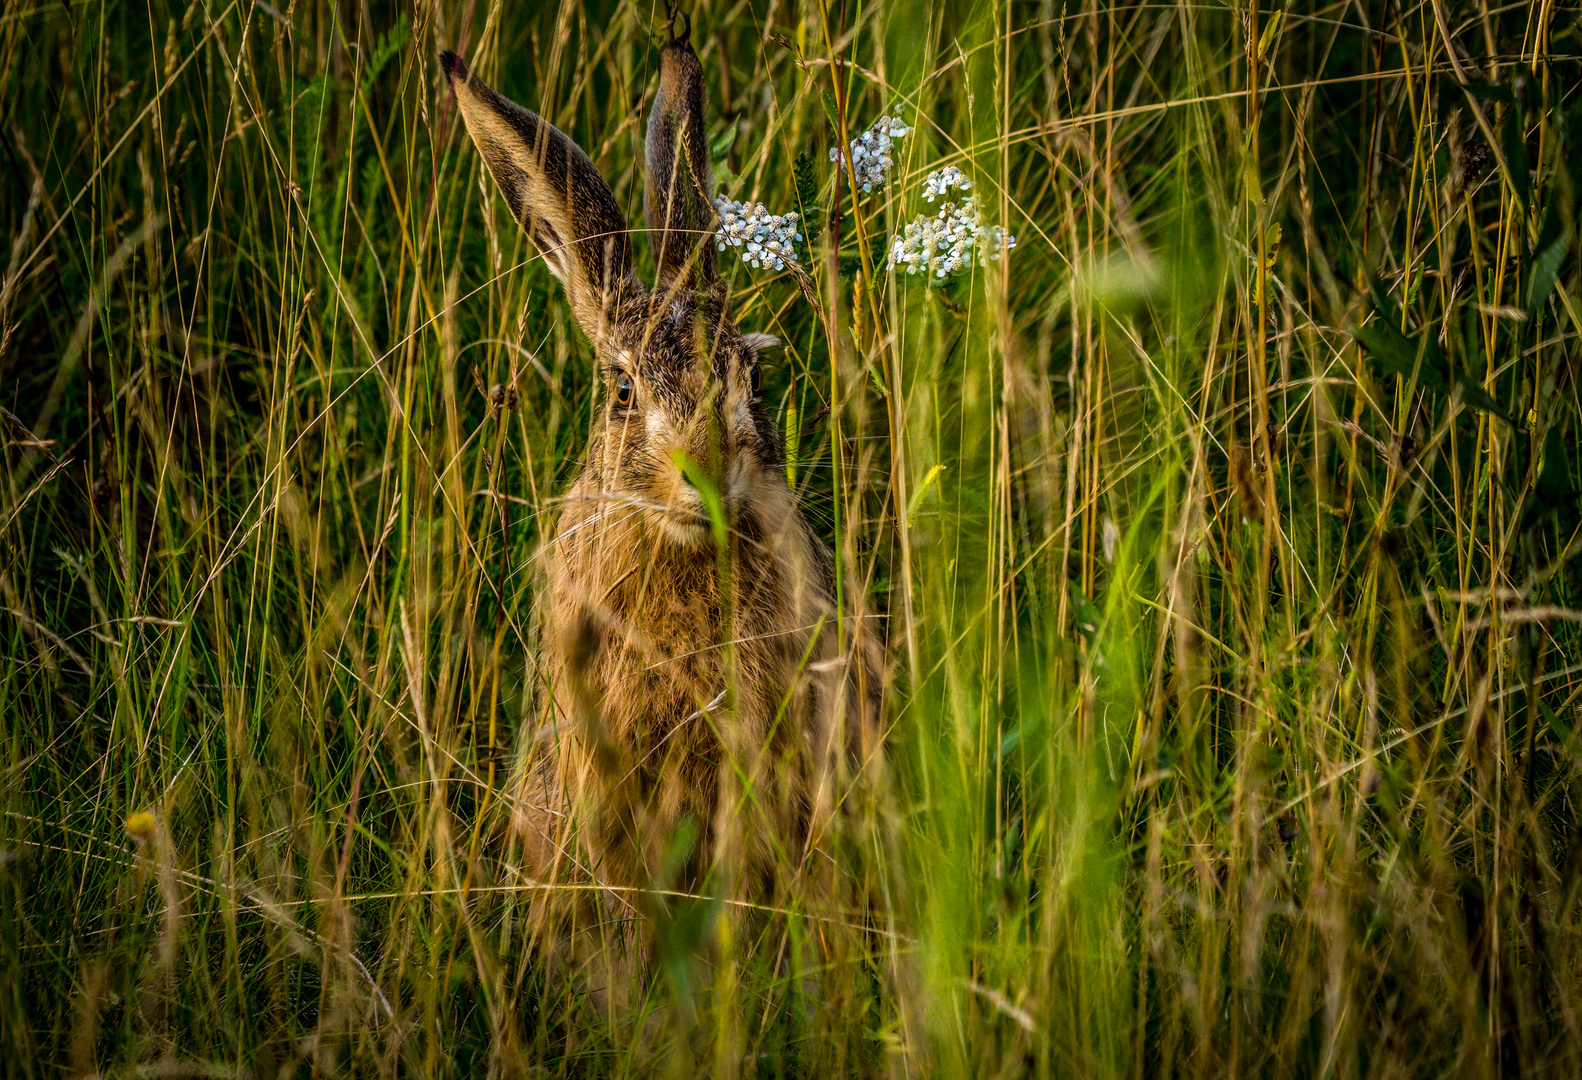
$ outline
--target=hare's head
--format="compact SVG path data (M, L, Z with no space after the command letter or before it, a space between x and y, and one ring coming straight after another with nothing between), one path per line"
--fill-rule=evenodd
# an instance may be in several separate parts
M761 507L766 484L785 489L776 467L782 452L775 426L761 406L760 351L777 342L771 336L739 333L730 316L715 264L713 186L704 119L705 96L700 61L683 37L662 46L659 85L647 130L645 216L658 280L649 289L635 275L628 226L609 186L585 153L554 126L483 85L452 52L440 57L470 134L517 220L563 285L574 316L593 345L605 389L601 427L589 448L588 465L600 494L637 508L664 538L684 546L705 546L712 532L701 488L713 488L732 517Z

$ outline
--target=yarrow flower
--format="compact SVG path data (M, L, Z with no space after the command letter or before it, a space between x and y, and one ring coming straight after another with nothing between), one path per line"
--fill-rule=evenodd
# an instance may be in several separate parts
M769 213L763 204L733 201L720 194L714 202L720 220L715 237L718 250L723 252L728 247L737 248L744 262L757 269L784 269L786 263L796 263L795 243L804 239L798 228L798 216L795 212L779 215Z
M890 268L904 267L910 275L924 270L937 278L998 259L1002 253L1016 247L1016 238L997 226L985 224L976 195L958 204L946 202L934 217L920 216L905 226L902 234L894 238L889 257ZM945 188L938 187L935 194L942 194Z
M865 193L884 185L893 166L892 140L903 138L912 132L898 116L882 116L875 124L852 141L852 164L855 177ZM829 152L829 160L840 166L845 162L841 147L832 147Z
M931 203L937 198L945 195L953 188L964 191L971 188L973 182L964 175L957 166L948 166L927 175L924 181L923 196L925 200Z

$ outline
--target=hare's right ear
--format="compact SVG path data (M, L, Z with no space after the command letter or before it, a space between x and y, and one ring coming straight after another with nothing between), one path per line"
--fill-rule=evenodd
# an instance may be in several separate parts
M565 288L573 313L589 338L597 344L619 305L643 291L634 274L628 226L609 186L596 167L578 145L540 116L511 102L473 76L462 59L447 50L439 60L453 90L469 134L516 218Z
M645 217L655 258L658 288L665 293L685 289L707 289L716 283L714 231L717 218L713 205L713 184L705 120L706 96L701 63L684 33L669 40L660 52L658 88L645 137ZM687 33L692 24L687 16Z

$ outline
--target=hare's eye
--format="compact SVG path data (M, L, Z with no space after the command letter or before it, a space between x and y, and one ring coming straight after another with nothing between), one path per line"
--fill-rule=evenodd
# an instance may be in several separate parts
M763 386L762 381L762 372L760 367L757 363L753 363L749 369L748 376L751 393L755 398L761 395Z
M632 404L634 393L633 385L628 375L623 372L618 375L615 381L615 400L618 407L627 408Z

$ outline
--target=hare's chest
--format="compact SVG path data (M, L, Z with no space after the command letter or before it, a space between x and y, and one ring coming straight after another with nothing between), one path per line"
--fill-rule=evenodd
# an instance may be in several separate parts
M753 740L753 733L768 730L775 715L785 710L802 666L821 657L808 654L809 629L820 621L808 611L812 590L794 588L799 579L772 557L746 565L734 557L724 575L716 557L600 538L579 545L586 533L567 529L552 565L558 640L567 642L556 697L568 696L585 672L605 732L616 742L645 758L658 746L707 758L714 738ZM779 546L761 542L752 550L777 555ZM577 655L593 662L579 669Z
M606 713L620 740L646 754L661 746L707 761L718 755L717 741L755 743L768 730L797 678L798 662L807 645L806 630L789 619L791 612L756 603L739 603L733 611L724 611L717 594L649 602L633 610L629 624L642 647L627 647L624 639L606 654L605 685Z
M727 678L724 621L717 594L704 593L689 595L672 590L620 597L607 627L600 668L601 693L609 723L627 741L640 745L669 738L721 695Z

